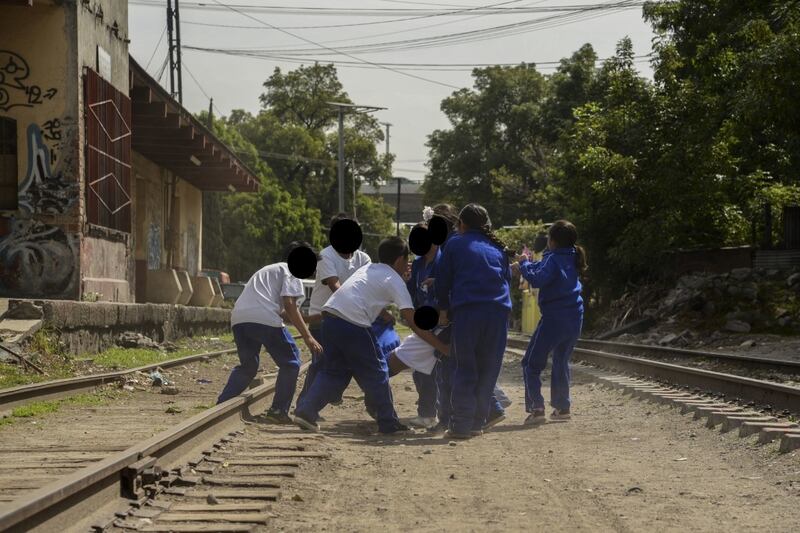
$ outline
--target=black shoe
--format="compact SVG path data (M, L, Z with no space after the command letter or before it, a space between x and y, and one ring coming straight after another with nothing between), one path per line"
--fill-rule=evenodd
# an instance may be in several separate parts
M263 416L263 418L273 424L290 425L294 423L291 417L286 413L282 411L275 409L270 408Z
M302 429L314 432L319 432L320 428L318 424L310 421L303 417L295 413L294 419L294 423Z
M550 416L551 420L562 421L571 419L570 411L569 407L564 410L554 409Z
M541 408L539 409L533 409L525 420L523 424L527 426L534 425L538 425L546 423L545 409Z
M456 432L452 430L447 430L443 437L450 439L465 440L471 439L474 436L470 433L462 433Z
M501 422L506 419L505 412L495 412L491 413L485 424L483 426L482 430L486 431Z
M385 430L379 430L381 434L387 435L399 433L409 432L410 428L403 424L398 422L391 427Z

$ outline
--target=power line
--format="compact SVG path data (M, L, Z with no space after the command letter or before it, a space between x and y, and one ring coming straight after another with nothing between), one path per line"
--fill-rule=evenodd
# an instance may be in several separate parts
M167 26L165 25L158 40L150 57L145 67L145 71L147 71L152 61L156 54L161 43L162 42L167 30Z
M312 40L298 35L286 30L278 30L295 38L337 54L344 55L358 61L368 64L376 64L345 52L340 52L327 46L319 44ZM459 89L459 87L413 74L388 67L382 67L402 75L453 89ZM277 29L276 27L270 24L227 5L217 0L212 0L217 4L229 8L229 9L255 21Z
M237 48L231 50L242 51L258 51L269 54L280 55L344 55L360 53L376 53L446 46L475 42L526 33L536 30L550 29L564 25L591 19L630 8L636 0L624 0L603 4L604 9L595 8L538 18L507 24L466 31L401 40L346 46L335 48L327 46L323 43L314 43L317 48L324 48L325 51L308 48L285 49L279 48Z

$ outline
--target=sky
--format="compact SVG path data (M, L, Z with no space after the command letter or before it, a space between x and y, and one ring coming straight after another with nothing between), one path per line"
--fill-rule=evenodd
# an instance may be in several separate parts
M542 73L553 72L555 66L546 64L568 56L587 42L593 45L600 59L611 56L619 39L627 35L632 39L636 56L649 54L654 32L642 18L641 7L577 14L573 11L533 11L613 2L609 0L442 0L202 0L181 0L181 27L184 106L193 113L208 108L210 96L214 99L215 114L227 115L233 108L258 113L263 84L277 66L286 71L315 60L352 62L360 67L337 65L339 77L351 99L358 104L388 108L374 114L380 121L391 123L390 149L396 156L393 174L414 179L424 178L427 157L426 138L433 130L449 128L448 121L440 110L440 102L459 87L473 87L469 67L429 67L437 70L411 70L407 67L390 67L406 73L373 67L377 64L400 63L448 65L532 62L541 64ZM129 0L130 52L152 76L157 76L167 57L165 0ZM516 24L512 35L492 35L484 40L398 50L342 49L347 46L368 45L471 31ZM247 50L250 55L261 49L260 57L246 57L190 49L186 47ZM486 14L474 8L517 9L515 13ZM645 58L638 65L643 75L652 76ZM162 76L162 85L168 87L168 71ZM371 12L347 11L354 8Z

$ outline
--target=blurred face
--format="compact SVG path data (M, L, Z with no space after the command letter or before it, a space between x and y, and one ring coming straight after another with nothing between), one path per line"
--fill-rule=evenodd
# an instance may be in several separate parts
M457 227L457 231L462 234L468 231L468 227L462 222L459 220Z
M405 277L409 269L409 259L407 255L398 257L391 266L401 277Z
M558 247L555 242L552 238L548 237L548 249L552 251L558 248Z

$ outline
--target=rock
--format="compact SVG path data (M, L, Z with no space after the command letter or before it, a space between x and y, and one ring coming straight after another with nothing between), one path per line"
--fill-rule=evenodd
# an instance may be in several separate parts
M758 295L758 289L753 287L742 287L740 290L740 296L748 299L753 300L757 299Z
M746 340L740 344L740 347L745 347L749 348L754 347L758 344L755 341L751 340Z
M751 329L751 325L748 323L741 320L737 320L728 320L723 328L724 330L739 333L749 333Z
M707 317L713 316L716 310L716 308L715 304L711 301L706 301L705 305L703 306L702 311L703 315Z
M780 327L784 327L790 324L791 322L791 317L789 316L783 316L777 320L777 322Z
M739 296L741 293L741 288L735 285L729 285L726 290L727 294L731 295L732 296Z
M182 412L182 408L172 405L174 406L170 406L166 409L165 413L170 414L177 414Z
M780 270L776 269L767 269L765 273L765 276L769 279L774 279L778 278L780 274Z
M779 319L789 315L790 313L789 311L783 308L778 307L774 310L773 317L777 319Z
M165 386L161 388L161 394L170 395L176 395L180 392L178 388L174 386L170 385L171 386Z
M748 280L752 275L754 271L750 268L737 268L730 271L731 278L741 281Z
M791 288L800 283L800 273L794 273L787 278L786 283L787 287Z
M117 337L116 342L117 345L124 348L134 348L155 349L159 349L160 345L148 337L136 332L124 332Z
M666 335L659 340L658 344L663 346L668 345L676 341L679 337L678 335L674 334L671 333Z
M207 496L206 500L207 504L212 505L216 505L220 502L218 500L213 493L209 493Z
M8 310L3 318L19 320L38 320L44 318L44 313L42 307L30 301L22 300L14 303Z

